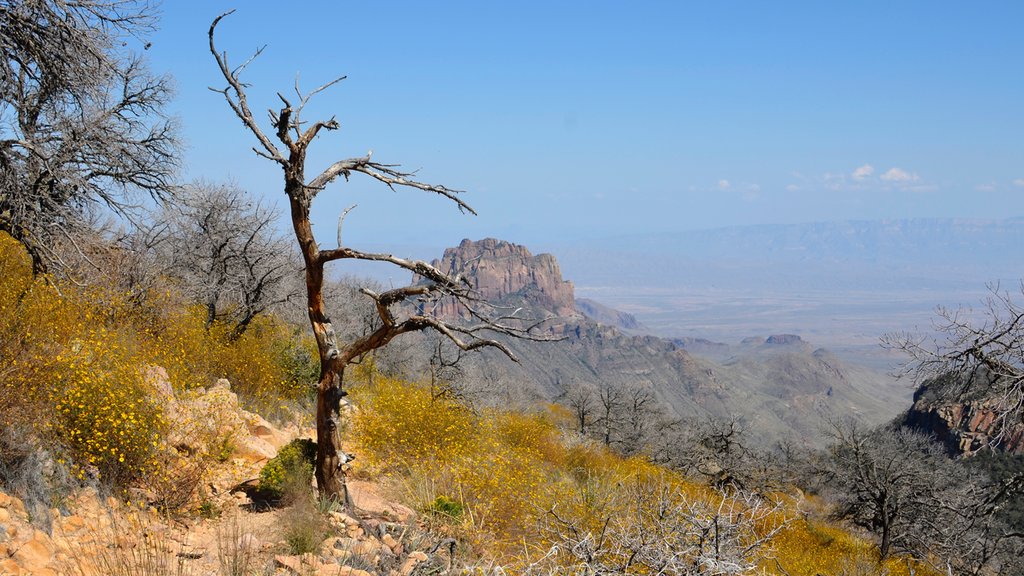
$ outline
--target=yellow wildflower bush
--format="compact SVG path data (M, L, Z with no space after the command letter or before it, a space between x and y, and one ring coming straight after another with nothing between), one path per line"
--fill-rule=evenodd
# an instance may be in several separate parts
M3 429L28 430L63 453L62 461L82 480L97 471L103 481L147 486L154 492L169 492L164 488L196 484L204 469L179 461L184 457L211 461L230 447L234 432L225 427L221 412L235 410L235 406L221 406L216 395L198 393L221 378L227 378L245 403L280 409L282 404L307 395L315 352L310 339L296 336L293 329L274 318L258 318L239 339L229 340L224 326L203 327L203 310L189 306L171 290L147 295L144 310L128 295L120 295L114 287L102 285L82 287L50 278L32 276L30 261L21 246L7 235L0 234L0 339L0 425ZM168 373L166 379L182 401L204 404L191 411L202 421L168 424L163 411L167 401L145 378L154 369ZM188 454L174 454L174 446L188 444ZM182 502L188 494L174 494L167 501Z
M186 306L165 313L161 325L147 327L153 343L154 356L151 362L166 369L170 380L177 390L188 390L209 386L220 378L226 378L246 405L268 416L281 413L282 404L308 396L316 379L318 367L315 344L311 336L302 335L276 318L269 316L257 317L240 337L233 340L229 338L230 326L218 322L207 329L203 310L197 306Z
M113 315L107 306L95 304L85 292L68 286L59 292L53 280L32 276L27 254L7 235L0 236L0 273L5 279L0 290L0 357L4 358L0 394L5 426L25 426L62 447L71 460L72 469L82 480L90 470L97 470L106 481L126 481L152 472L163 421L159 405L151 399L141 377L140 351L134 339L107 321ZM32 421L23 420L25 412L34 416Z
M448 398L432 398L428 389L383 376L377 376L373 387L362 387L355 390L355 403L361 408L355 415L353 425L353 439L360 447L359 452L369 465L383 469L401 468L419 463L439 463L450 462L469 451L475 439L475 418L466 407Z
M69 449L81 475L83 466L95 466L103 479L120 484L157 472L157 461L153 458L166 426L161 407L143 384L139 367L127 351L103 339L105 333L98 329L91 340L81 341L81 354L88 356L69 359L62 369L65 378L52 391L52 405L56 415L53 432L59 441Z

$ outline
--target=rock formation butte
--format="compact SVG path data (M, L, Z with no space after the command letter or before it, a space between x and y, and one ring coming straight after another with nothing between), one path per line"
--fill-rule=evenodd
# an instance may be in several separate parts
M463 240L458 247L446 249L442 258L431 263L442 271L461 273L481 297L490 302L507 302L511 299L517 298L530 303L533 307L559 317L576 317L573 283L563 280L556 258L549 254L533 255L523 246L491 238L478 241ZM452 318L466 315L453 300L445 300L434 311L436 316Z

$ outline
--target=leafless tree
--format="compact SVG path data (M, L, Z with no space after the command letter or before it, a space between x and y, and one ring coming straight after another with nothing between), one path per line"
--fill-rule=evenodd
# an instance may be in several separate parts
M87 227L83 214L101 205L127 216L140 193L157 198L165 196L177 162L173 125L161 112L170 94L168 79L150 74L141 58L123 48L151 29L155 19L149 3L131 0L80 0L72 3L58 0L1 0L0 5L0 219L0 228L22 243L31 255L34 272L61 266L58 239L75 248L78 232Z
M781 473L777 464L770 454L752 448L746 425L738 418L708 418L689 421L678 421L663 435L653 451L655 461L693 477L702 479L709 484L721 489L738 489L767 492L781 488L784 483L779 480Z
M464 399L465 392L460 385L462 378L466 375L460 362L463 357L463 351L442 336L436 336L434 340L429 361L430 383L431 398L437 399L442 397L460 399Z
M198 181L185 187L179 192L175 203L167 205L140 234L161 239L155 244L163 269L178 279L186 295L204 306L206 313L205 325L208 330L215 322L230 322L229 338L233 340L241 336L253 320L271 307L287 301L298 287L291 279L300 277L300 265L293 256L291 243L273 230L278 215L261 201L251 199L244 190L233 184L217 185Z
M343 80L341 76L305 94L296 85L294 97L278 93L282 108L269 111L270 131L265 131L252 113L247 98L247 87L240 76L261 51L234 68L229 63L227 53L215 49L215 28L229 12L215 18L209 30L209 46L227 86L214 90L222 95L233 112L256 139L255 154L280 166L293 228L304 263L308 315L318 347L320 363L316 412L318 450L315 471L320 496L348 500L343 467L349 456L342 452L338 408L344 394L344 368L403 334L435 329L464 351L492 347L515 359L509 347L489 335L498 333L529 338L536 324L497 310L476 297L458 270L440 270L426 262L409 260L385 254L360 251L342 244L340 231L344 213L339 220L338 246L322 250L313 233L310 215L313 200L340 177L346 180L354 174L361 174L392 188L411 188L438 195L454 203L463 212L476 213L451 188L423 183L394 165L377 162L369 155L335 161L310 179L306 176L307 149L321 132L338 130L339 124L335 119L304 121L301 114L312 97ZM381 324L373 332L349 342L340 342L326 310L323 294L325 265L345 258L386 262L413 273L420 281L408 286L379 291L364 288L360 291L373 302ZM428 313L438 298L455 298L469 311L469 323L457 324ZM392 231L382 223L383 235Z
M618 439L624 420L623 410L626 394L623 387L607 383L602 383L597 390L598 416L596 423L599 429L602 442L607 446L611 446L612 442Z
M979 312L965 306L955 309L940 307L933 323L937 337L903 332L886 335L883 339L884 346L907 353L910 359L899 374L913 377L916 383L929 383L929 392L950 400L982 399L997 415L993 442L998 444L1012 427L1024 424L1024 307L1014 301L1009 292L1001 290L998 284L989 285L990 293ZM1024 296L1024 282L1019 290Z
M645 449L652 435L660 431L666 419L664 409L650 387L642 384L631 385L626 389L623 409L622 430L618 445L620 450L624 453L630 455L638 453Z
M578 433L582 435L588 434L589 426L593 425L598 406L596 399L597 392L594 386L588 383L577 383L566 392L565 401L571 409L575 420Z
M947 457L939 445L923 434L906 428L889 426L868 430L852 420L832 424L833 443L818 468L819 479L836 502L836 515L872 531L878 536L880 557L884 559L894 550L910 553L953 573L981 574L1005 557L1006 547L1015 545L1014 536L993 514L1009 490L1017 490L1016 485L994 486L969 471L965 466Z

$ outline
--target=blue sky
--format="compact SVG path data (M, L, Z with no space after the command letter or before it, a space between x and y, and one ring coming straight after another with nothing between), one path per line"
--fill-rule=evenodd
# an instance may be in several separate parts
M305 117L336 115L343 128L314 143L307 168L310 175L333 160L374 150L374 158L419 170L421 179L463 189L480 216L467 218L441 200L415 191L391 192L362 177L337 185L316 199L317 229L329 245L339 212L352 203L360 205L346 221L346 237L355 242L380 242L383 227L395 225L394 243L452 245L464 237L497 236L532 245L628 234L750 224L874 218L1024 216L1024 2L906 2L291 2L168 2L148 53L154 70L174 75L178 94L172 110L179 118L186 143L186 176L234 181L276 202L282 199L280 169L250 152L254 141L210 86L223 86L205 40L209 23L220 11L239 9L219 26L218 45L238 64L258 46L268 45L246 74L252 107L261 112L277 104L275 92L291 93L296 73L307 90L343 73L349 78L315 100Z

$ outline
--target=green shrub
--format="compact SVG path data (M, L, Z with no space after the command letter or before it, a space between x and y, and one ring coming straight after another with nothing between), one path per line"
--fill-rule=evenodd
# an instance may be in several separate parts
M269 500L281 500L287 493L302 490L309 486L312 478L317 449L316 443L309 439L296 439L285 446L262 469L259 476L258 491L260 497Z
M428 511L433 514L446 516L454 520L460 519L464 512L464 508L462 503L442 495L436 498L429 506Z

